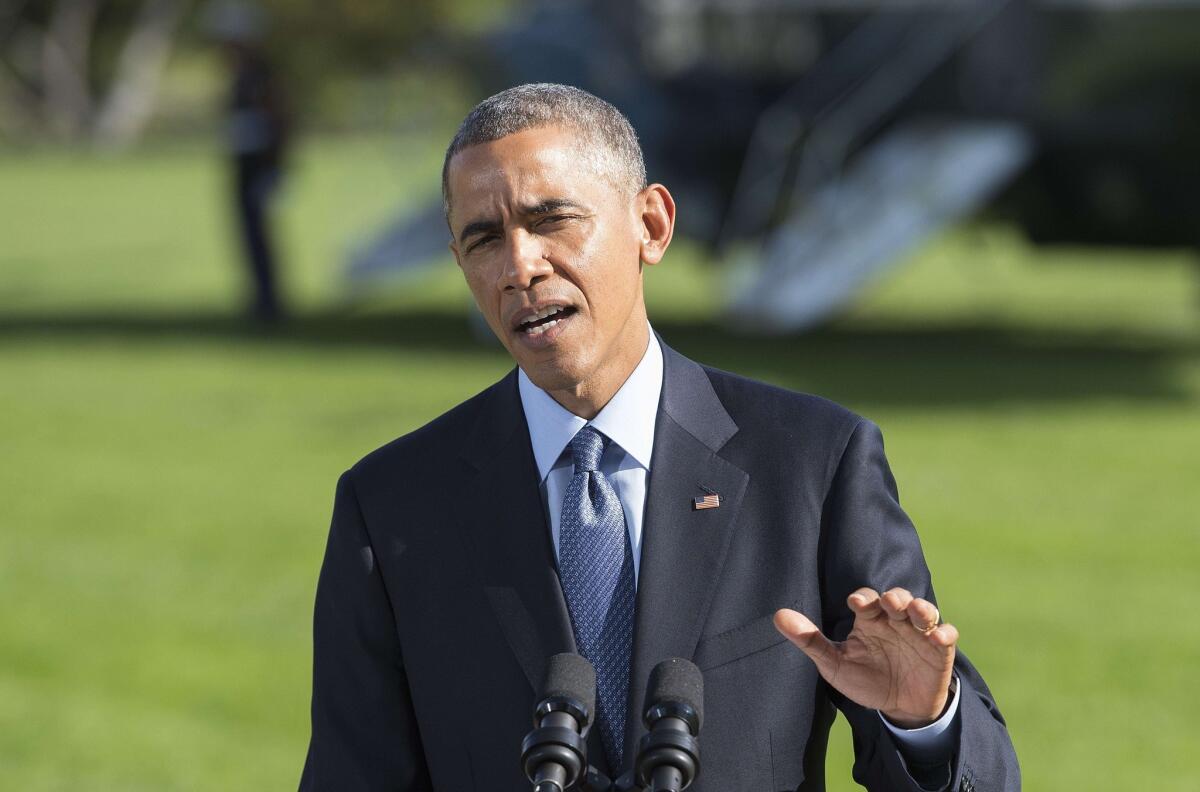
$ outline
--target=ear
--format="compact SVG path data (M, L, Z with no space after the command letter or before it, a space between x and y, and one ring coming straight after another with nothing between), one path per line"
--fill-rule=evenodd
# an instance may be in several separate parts
M673 236L676 209L673 197L664 185L656 183L650 185L639 193L639 203L642 234L640 249L641 260L648 265L657 264L664 256Z
M448 247L460 269L462 268L461 258L459 254L459 249L456 241L452 238L448 243Z

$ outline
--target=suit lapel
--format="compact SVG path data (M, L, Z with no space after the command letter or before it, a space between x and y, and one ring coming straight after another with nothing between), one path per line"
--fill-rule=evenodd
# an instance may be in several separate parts
M486 402L462 454L477 472L464 481L455 511L483 588L508 643L535 692L541 687L547 657L558 652L576 651L570 623L557 572L527 428L519 398L515 371L483 395Z
M626 756L632 759L644 728L641 722L649 673L658 662L671 657L692 658L735 526L737 514L749 480L749 474L720 457L717 452L738 431L700 366L663 345L664 376L644 515L626 732ZM719 509L694 510L693 499L710 491L721 495Z
M644 731L641 721L649 672L659 661L671 657L692 657L721 571L749 476L716 453L738 431L701 368L663 344L664 376L644 515L626 732L626 756L632 761L638 738ZM577 651L559 578L514 371L486 392L474 428L464 445L463 456L473 470L464 480L454 511L484 592L509 646L535 692L540 687L549 655ZM693 499L711 490L722 497L718 509L693 510ZM589 759L606 772L596 729L591 729Z

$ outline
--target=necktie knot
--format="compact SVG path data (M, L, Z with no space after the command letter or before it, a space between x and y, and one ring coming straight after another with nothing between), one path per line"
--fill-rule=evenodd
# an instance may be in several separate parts
M606 438L599 432L589 425L581 429L572 439L570 443L576 473L583 472L593 472L598 470L600 462L606 443Z

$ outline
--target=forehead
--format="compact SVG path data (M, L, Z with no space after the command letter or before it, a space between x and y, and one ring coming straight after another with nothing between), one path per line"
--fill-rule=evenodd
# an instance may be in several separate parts
M581 197L599 187L610 189L607 180L597 180L593 161L578 132L560 127L545 127L521 131L497 140L468 147L457 153L450 162L447 176L452 217L463 211L476 211L549 197Z

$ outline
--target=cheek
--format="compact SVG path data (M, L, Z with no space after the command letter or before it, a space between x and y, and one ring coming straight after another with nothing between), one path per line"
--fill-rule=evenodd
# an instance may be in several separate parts
M487 311L489 302L494 303L496 290L492 286L493 282L488 275L486 268L475 266L463 268L463 274L468 287L481 309Z
M602 299L601 308L606 311L619 311L621 306L612 303L622 303L637 291L639 279L640 248L625 235L610 235L605 237L597 236L587 240L578 247L576 271L584 289L590 294Z
M622 320L627 313L638 292L640 279L638 258L636 252L631 256L628 250L615 250L609 249L607 260L603 259L588 270L587 277L590 294L594 296L596 304L600 312L616 321Z

